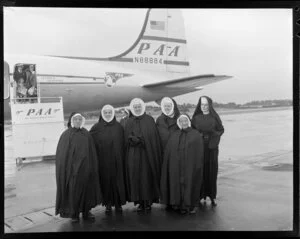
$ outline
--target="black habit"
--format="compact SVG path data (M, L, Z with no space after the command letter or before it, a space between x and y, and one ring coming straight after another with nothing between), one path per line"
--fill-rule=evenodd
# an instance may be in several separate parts
M162 145L162 148L165 149L167 143L170 136L172 132L179 129L177 125L177 118L179 117L180 113L176 102L172 98L172 100L174 104L174 116L172 117L167 116L163 113L157 118L156 123L159 133Z
M105 206L114 206L119 207L126 203L125 177L124 158L124 130L120 123L116 121L116 117L110 122L106 122L100 115L99 121L91 128L90 132L94 140L96 148L98 159L100 182L103 195L103 200L102 204Z
M217 185L218 163L218 157L219 151L218 147L220 140L221 136L224 132L224 128L221 120L219 116L213 108L212 100L208 97L204 96L207 98L209 106L209 114L203 114L201 107L201 96L198 103L194 114L192 120L192 126L196 129L203 135L204 143L204 165L203 182L201 191L200 195L200 199L203 198L210 197L211 199L215 199L217 194Z
M90 209L100 204L102 195L100 187L96 152L94 143L92 138L88 131L84 128L79 129L71 127L71 123L70 123L72 116L76 113L72 113L69 119L68 125L68 129L63 132L58 143L56 153L56 179L57 187L56 200L55 215L60 214L61 217L72 217L77 215L81 212L88 213Z
M142 201L148 201L149 203L158 202L160 189L159 191L162 159L162 153L160 140L158 131L153 118L145 113L140 116L133 116L128 119L125 127L126 161L126 173L127 185L129 200L139 204Z
M161 188L161 202L168 205L177 206L184 209L195 207L199 200L199 196L201 188L203 175L203 155L204 151L203 146L203 140L198 131L189 127L188 128L176 131L171 135L166 147L164 154L163 167L162 165Z

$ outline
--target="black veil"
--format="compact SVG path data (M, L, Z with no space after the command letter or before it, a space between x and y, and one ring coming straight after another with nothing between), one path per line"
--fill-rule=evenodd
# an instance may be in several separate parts
M71 121L72 117L76 114L82 114L78 112L72 112L68 120L67 127L70 128L71 126Z
M212 116L217 120L218 124L222 125L222 122L218 114L214 109L213 106L213 102L211 98L207 96L201 96L199 99L198 103L195 109L195 111L192 118L193 118L197 115L199 114L203 114L202 110L201 109L201 100L203 97L207 99L209 106L209 111Z

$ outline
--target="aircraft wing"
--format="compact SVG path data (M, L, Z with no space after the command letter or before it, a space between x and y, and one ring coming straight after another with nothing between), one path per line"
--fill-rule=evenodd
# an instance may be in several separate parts
M232 78L232 76L220 75L216 76L216 75L209 74L211 75L199 75L171 80L145 84L140 85L145 88L167 87L174 88L197 88L206 85L218 82L227 79Z

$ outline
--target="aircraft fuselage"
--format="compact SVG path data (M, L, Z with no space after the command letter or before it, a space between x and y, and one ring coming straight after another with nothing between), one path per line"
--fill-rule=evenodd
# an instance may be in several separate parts
M158 100L166 96L172 97L177 95L191 92L191 90L186 89L186 93L182 89L167 87L159 87L156 89L149 89L137 86L120 86L108 87L104 84L93 84L89 83L85 84L66 84L61 83L57 84L41 84L40 89L40 97L62 97L63 99L64 113L67 114L74 111L80 111L80 112L99 110L106 104L110 104L116 107L120 107L128 105L133 98L137 97L142 99L146 102ZM4 101L4 118L8 120L11 116L9 102L9 98Z

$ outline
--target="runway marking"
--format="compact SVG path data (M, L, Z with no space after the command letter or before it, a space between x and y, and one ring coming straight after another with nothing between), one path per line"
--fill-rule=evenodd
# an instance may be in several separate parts
M52 217L54 216L46 212L42 212L45 214L51 217Z
M33 222L30 218L26 217L23 217L26 219L33 223Z
M5 223L3 224L6 226L13 231L15 231L13 229L9 224Z

